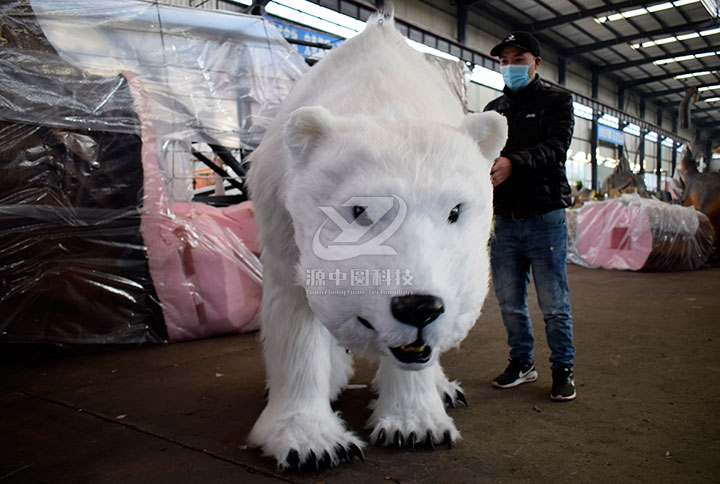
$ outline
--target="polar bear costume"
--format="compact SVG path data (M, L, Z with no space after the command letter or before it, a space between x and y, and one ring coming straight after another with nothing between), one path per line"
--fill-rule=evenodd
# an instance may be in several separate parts
M352 375L352 353L380 361L373 385L379 396L372 405L370 442L380 445L413 448L417 445L453 444L460 435L444 406L465 403L459 384L446 378L437 357L446 349L458 346L477 319L488 290L489 260L487 249L492 217L492 188L488 171L507 139L506 120L497 113L467 114L439 71L408 45L390 17L372 16L363 33L334 49L296 84L252 158L249 185L263 250L264 284L262 306L262 336L268 383L268 403L250 433L249 442L276 460L280 469L324 469L362 455L364 444L330 407Z

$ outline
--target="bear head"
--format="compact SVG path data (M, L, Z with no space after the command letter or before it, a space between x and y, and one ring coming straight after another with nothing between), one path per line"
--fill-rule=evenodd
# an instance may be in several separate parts
M386 354L403 368L422 369L444 350L459 344L477 319L488 289L489 267L488 245L492 216L492 188L488 171L507 140L506 118L494 112L466 115L460 126L388 118L381 121L368 116L343 117L317 105L296 109L286 122L284 135L290 161L285 204L291 216L299 257L296 269L297 282L305 287L311 309L341 344L360 354Z

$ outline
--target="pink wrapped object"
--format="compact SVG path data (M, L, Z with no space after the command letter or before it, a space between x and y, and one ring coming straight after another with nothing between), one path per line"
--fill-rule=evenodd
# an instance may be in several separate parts
M262 279L256 228L252 214L252 204L248 202L220 209L203 203L170 200L159 167L157 138L152 122L143 123L142 136L142 160L144 180L144 201L141 225L141 230L147 249L149 269L160 301L170 341L204 338L220 334L246 332L259 329L259 315ZM128 74L141 122L149 109L141 79Z
M697 269L706 262L712 250L713 234L709 221L705 215L692 209L649 199L643 199L636 195L624 195L620 198L601 202L590 202L577 211L570 229L569 257L571 261L588 267L625 270L672 271Z

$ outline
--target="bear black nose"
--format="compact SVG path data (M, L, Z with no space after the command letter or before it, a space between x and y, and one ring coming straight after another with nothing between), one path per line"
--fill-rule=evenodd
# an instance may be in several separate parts
M406 324L414 326L421 329L435 320L438 316L444 312L444 307L442 299L438 297L430 295L413 295L398 296L391 298L391 310L394 317L398 320Z

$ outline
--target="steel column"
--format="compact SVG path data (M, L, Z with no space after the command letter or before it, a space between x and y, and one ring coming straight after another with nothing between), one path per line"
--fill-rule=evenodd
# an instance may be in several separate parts
M593 109L591 135L590 139L591 151L591 187L593 191L598 190L598 162L597 158L598 140L598 121L600 114L597 109ZM592 76L592 98L597 100L599 88L599 74L597 71L593 71Z
M657 191L661 191L661 175L662 153L662 138L660 134L658 134L656 144L656 187ZM663 112L662 108L657 108L657 125L661 127L662 125L662 116Z
M674 176L677 165L677 149L680 143L674 141L672 150L671 167L671 176ZM672 118L672 128L674 132L677 132L678 126L678 117L677 112L674 112Z

